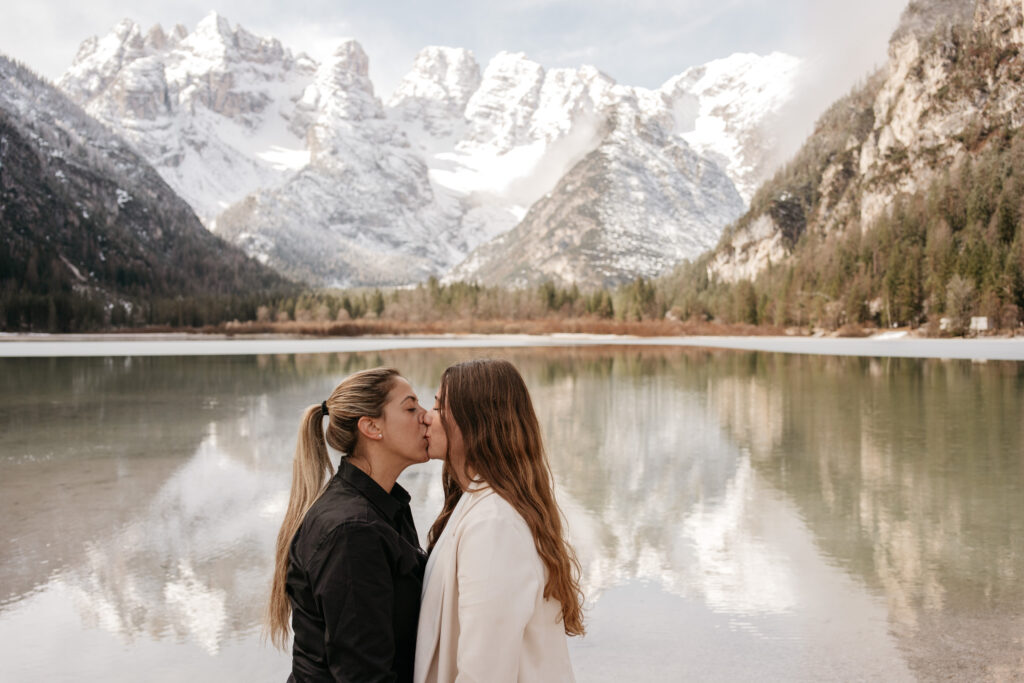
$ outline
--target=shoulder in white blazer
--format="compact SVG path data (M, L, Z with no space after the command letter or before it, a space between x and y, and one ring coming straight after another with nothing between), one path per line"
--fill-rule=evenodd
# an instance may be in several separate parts
M452 683L573 682L574 678L558 601L543 598L546 573L528 526L516 510L489 487L465 492L432 552L424 582L417 636L414 683Z

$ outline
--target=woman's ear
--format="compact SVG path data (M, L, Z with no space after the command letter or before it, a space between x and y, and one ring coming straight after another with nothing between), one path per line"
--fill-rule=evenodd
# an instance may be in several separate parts
M367 416L361 416L357 423L357 429L362 436L372 441L380 440L383 436L382 430L374 419Z

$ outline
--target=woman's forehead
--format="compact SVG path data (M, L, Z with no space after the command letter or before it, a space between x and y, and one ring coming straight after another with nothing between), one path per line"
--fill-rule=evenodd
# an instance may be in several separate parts
M398 376L395 379L392 387L388 395L388 401L403 401L408 398L417 399L415 392L409 382L404 377Z

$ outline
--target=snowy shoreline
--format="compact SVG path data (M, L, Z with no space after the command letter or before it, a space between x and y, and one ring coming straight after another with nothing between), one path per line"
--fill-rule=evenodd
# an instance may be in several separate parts
M867 338L695 336L689 337L645 337L580 334L525 335L468 335L324 338L266 337L231 338L189 334L139 335L42 335L0 334L0 358L239 355L360 352L407 349L606 346L656 346L697 347L819 355L1024 361L1024 337L973 339L926 339L888 334Z

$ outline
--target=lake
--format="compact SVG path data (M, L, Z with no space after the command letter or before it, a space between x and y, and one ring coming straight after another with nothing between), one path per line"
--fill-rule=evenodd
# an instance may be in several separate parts
M582 563L588 634L569 641L578 681L1024 679L1024 362L820 356L685 348L587 346L575 348L434 349L237 356L0 359L0 680L285 681L290 659L260 642L260 619L271 570L273 542L286 504L296 432L303 408L319 402L351 371L383 364L400 368L429 408L441 371L452 362L476 356L507 357L520 368L533 394L571 536ZM404 473L421 538L440 508L439 466L435 462Z

